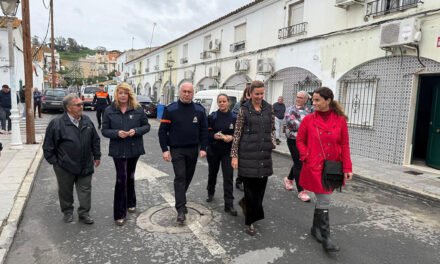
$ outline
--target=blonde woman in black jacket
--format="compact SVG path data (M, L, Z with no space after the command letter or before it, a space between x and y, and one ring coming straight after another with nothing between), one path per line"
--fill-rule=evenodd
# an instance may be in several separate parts
M143 142L143 135L150 131L150 127L147 117L143 109L137 101L133 90L129 84L122 83L117 86L114 96L115 100L111 106L107 107L104 113L102 128L102 133L104 137L110 138L109 156L113 157L116 169L116 179L114 199L114 219L116 224L120 226L124 225L127 212L134 213L136 210L136 205L135 182L134 178L136 166L139 156L145 154Z

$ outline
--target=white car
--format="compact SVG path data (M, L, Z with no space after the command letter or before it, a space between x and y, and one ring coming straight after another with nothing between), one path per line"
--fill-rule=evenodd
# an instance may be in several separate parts
M215 89L213 90L206 90L197 92L194 97L194 102L199 103L205 108L207 116L213 112L218 110L217 100L217 96L222 93L227 94L230 100L230 107L231 111L232 109L238 100L239 101L244 91L240 90Z

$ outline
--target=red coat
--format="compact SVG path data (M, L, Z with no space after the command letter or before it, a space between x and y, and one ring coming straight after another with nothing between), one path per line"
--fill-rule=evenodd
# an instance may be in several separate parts
M324 161L323 152L327 155L326 159L338 161L342 161L343 172L352 172L352 164L350 156L349 140L347 123L344 117L337 115L333 110L326 121L316 112L305 117L300 125L296 140L297 145L300 155L300 159L303 163L300 175L300 185L306 190L321 194L328 194L332 191L326 191L323 187L321 181L323 165ZM319 131L322 144L322 149L317 132Z

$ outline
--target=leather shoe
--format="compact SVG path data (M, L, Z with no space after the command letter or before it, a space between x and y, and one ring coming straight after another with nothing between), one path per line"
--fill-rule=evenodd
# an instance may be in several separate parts
M115 224L119 226L123 226L125 223L125 219L117 219L119 220L115 220Z
M136 207L130 207L129 209L128 207L128 212L131 213L135 213L136 211Z
M233 216L237 216L238 214L236 210L232 207L227 207L223 210Z
M71 213L65 213L63 218L64 222L69 223L73 221L73 214Z
M93 218L92 218L88 215L84 215L86 216L80 216L79 219L82 223L87 224L93 224L94 222Z
M254 226L252 225L254 224L252 224L248 226L246 230L246 233L250 235L250 236L254 236L256 234L256 230Z
M182 225L184 224L186 219L185 212L183 211L181 212L179 212L177 218L177 220L176 220L178 224Z
M213 201L213 195L208 195L207 200L206 198L206 202L208 202L208 203Z

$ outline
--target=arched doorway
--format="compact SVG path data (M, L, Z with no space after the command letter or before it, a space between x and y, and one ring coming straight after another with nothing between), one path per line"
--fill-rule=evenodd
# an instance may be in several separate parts
M312 92L315 89L321 86L321 82L319 78L312 73L306 69L295 67L290 67L281 70L277 72L270 78L266 82L266 86L268 87L265 100L272 104L277 101L279 96L283 96L285 105L288 106L292 105L297 92L303 90L308 92Z
M145 86L144 84L142 95L146 95L150 97L151 99L152 95L152 91L151 86L148 82L146 84L145 82Z
M250 77L249 77L245 74L241 73L237 73L229 77L224 83L222 87L224 89L240 90L244 90L246 86L246 82L247 83L252 81Z
M195 92L201 91L203 90L218 89L219 87L218 81L216 79L209 77L204 77L198 82L195 88Z
M165 104L169 104L175 101L175 86L171 83L173 82L167 81L163 87L163 91L162 96L163 100L162 100Z
M140 95L141 93L142 86L141 83L138 83L137 87L136 88L136 95Z
M159 92L161 86L161 82L160 81L156 81L154 85L153 84L153 89L151 97L152 100L157 102L159 100L158 96L158 92ZM161 103L163 103L162 100Z

